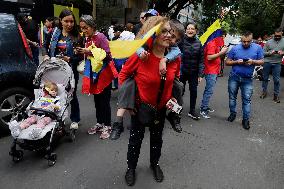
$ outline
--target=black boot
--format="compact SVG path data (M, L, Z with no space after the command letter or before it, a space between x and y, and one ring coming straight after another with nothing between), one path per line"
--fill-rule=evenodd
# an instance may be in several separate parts
M250 128L250 123L248 119L243 119L242 121L242 125L244 129L249 130Z
M162 182L164 178L163 172L162 171L159 165L151 165L150 168L152 169L154 178L157 182Z
M135 183L136 178L135 175L135 169L132 169L128 168L125 175L125 180L128 186L133 186Z
M110 139L112 140L116 140L120 138L121 133L124 131L123 123L121 122L114 122L113 125L112 130L110 135Z
M236 113L230 113L229 118L228 116L227 121L232 122L234 121L236 117Z
M181 133L182 129L181 124L180 126L180 121L181 117L177 114L173 112L170 112L166 117L170 123L174 131L179 132L177 133Z

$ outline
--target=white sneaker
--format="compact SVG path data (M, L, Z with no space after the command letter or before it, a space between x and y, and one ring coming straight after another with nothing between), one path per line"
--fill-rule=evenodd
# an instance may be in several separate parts
M204 118L206 119L210 119L211 118L208 114L208 111L200 111L200 115Z
M70 130L71 129L77 130L79 126L79 123L77 122L72 122L70 126Z

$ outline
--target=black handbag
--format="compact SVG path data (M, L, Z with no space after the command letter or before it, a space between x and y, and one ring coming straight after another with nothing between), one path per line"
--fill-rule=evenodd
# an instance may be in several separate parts
M158 124L159 122L158 112L156 108L149 104L142 102L139 107L138 112L138 116L139 122L143 125L148 126L154 123L154 124Z
M139 121L142 125L149 126L154 124L155 125L159 124L160 120L159 112L158 112L157 108L149 104L142 102L141 102L139 107L138 110L138 117ZM157 100L157 104L159 104L162 96L163 91L166 78L167 77L163 76L161 78L160 87L158 93Z

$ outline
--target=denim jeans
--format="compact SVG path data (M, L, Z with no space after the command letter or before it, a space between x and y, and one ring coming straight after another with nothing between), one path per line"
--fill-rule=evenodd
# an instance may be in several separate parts
M214 88L216 84L217 80L217 74L206 74L205 76L206 84L205 89L203 94L203 98L202 100L200 109L203 110L207 110L209 107L209 103L211 96L212 98Z
M263 67L263 80L262 84L263 92L266 92L267 90L268 82L270 71L272 71L272 73L274 84L274 93L275 95L279 95L280 85L280 78L281 68L281 64L277 64L265 63Z
M229 103L230 113L236 114L236 104L237 96L239 88L240 88L241 92L242 103L243 119L248 119L250 118L251 106L251 99L253 92L253 79L251 78L247 78L241 77L231 72L229 78L228 83Z

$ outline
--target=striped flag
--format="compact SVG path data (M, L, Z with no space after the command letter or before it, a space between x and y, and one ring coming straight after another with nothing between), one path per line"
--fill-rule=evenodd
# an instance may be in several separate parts
M222 42L223 38L222 37L223 33L221 29L221 24L220 19L217 19L207 30L203 35L199 38L204 48L205 47L207 46L205 45L211 41L216 40L221 40Z

